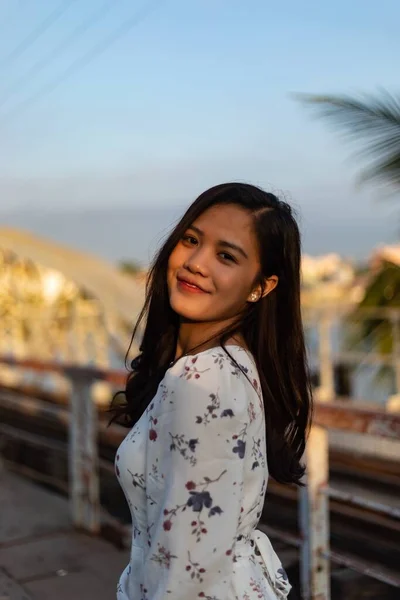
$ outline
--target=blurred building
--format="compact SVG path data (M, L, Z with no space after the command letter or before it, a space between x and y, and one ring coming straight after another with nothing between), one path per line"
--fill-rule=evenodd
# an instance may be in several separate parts
M315 257L305 254L302 258L302 264L301 268L302 278L302 300L304 305L315 305L330 303L334 304L344 302L357 302L360 297L360 289L355 285L356 277L356 271L353 264L349 261L344 259L338 254L334 253Z

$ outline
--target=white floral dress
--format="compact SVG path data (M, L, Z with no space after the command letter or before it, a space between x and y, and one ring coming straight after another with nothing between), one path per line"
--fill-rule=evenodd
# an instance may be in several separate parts
M268 478L266 455L264 411L257 370L249 353L238 346L228 346L228 350L242 368L246 375L235 365L220 347L182 358L167 371L152 402L121 444L115 459L116 473L131 509L133 526L130 562L122 574L117 589L117 600L194 600L198 598L209 600L284 600L291 588L281 564L266 535L255 529L261 516Z

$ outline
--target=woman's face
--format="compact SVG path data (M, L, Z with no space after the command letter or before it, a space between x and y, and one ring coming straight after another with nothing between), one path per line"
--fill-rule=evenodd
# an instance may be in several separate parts
M170 304L174 311L186 320L197 322L221 322L235 317L240 314L248 302L257 301L262 292L254 286L260 268L257 239L253 229L253 220L250 213L237 205L231 205L217 205L204 212L185 233L183 237L170 255L167 278L169 291ZM268 279L266 292L275 287L276 283Z

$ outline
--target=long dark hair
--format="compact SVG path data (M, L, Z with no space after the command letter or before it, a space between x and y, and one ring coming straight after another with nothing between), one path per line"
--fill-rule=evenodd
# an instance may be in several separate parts
M175 356L179 324L179 318L170 305L167 284L167 268L171 253L186 231L199 216L210 207L223 204L236 204L253 214L255 231L258 240L261 265L259 283L275 274L279 279L277 287L257 302L248 304L240 320L220 335L218 341L223 346L233 334L240 333L256 362L262 388L265 409L267 452L269 472L278 482L299 484L305 469L301 462L312 414L312 395L307 363L300 303L300 267L301 249L299 229L290 206L272 194L249 184L239 183L228 183L213 187L200 195L188 209L160 249L148 274L145 303L137 321L132 340L144 321L145 325L140 345L140 355L132 361L125 391L119 393L125 397L123 403L118 402L118 393L112 405L113 419L133 427L153 398L160 382Z

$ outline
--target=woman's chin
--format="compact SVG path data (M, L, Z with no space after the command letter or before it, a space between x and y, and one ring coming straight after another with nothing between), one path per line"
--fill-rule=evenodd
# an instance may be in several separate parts
M179 317L182 322L207 322L207 318L204 317L204 313L197 311L191 311L184 309L172 307L174 311Z
M182 321L193 322L203 321L207 321L207 318L205 318L205 311L201 309L201 307L190 306L190 304L187 300L185 301L170 301L171 307L173 310L179 317Z

